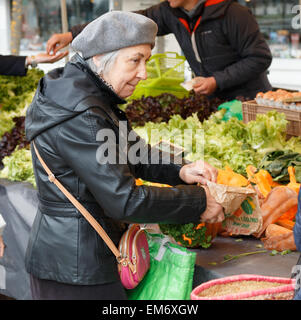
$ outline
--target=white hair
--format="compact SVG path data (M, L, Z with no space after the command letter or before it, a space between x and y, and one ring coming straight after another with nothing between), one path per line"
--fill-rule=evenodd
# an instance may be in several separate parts
M111 52L99 55L94 56L94 58L98 61L96 65L92 57L86 60L87 63L93 72L98 74L101 77L109 71L115 62L120 50L116 50Z

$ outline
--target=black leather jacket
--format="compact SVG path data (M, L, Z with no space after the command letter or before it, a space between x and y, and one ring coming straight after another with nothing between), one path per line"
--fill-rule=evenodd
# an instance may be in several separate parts
M179 177L181 165L171 164L100 164L96 159L97 149L106 142L97 141L97 134L100 129L113 129L117 137L116 148L118 156L118 125L120 120L126 121L125 115L117 106L124 102L93 73L78 54L63 68L55 69L41 79L38 89L26 115L26 136L29 141L34 140L43 159L58 179L98 221L117 245L122 233L121 222L154 223L199 223L201 213L206 209L206 196L203 188L192 185L185 185ZM34 170L37 184L39 200L38 211L32 229L26 255L26 267L28 272L39 278L74 284L101 284L118 280L117 265L115 258L110 250L94 230L56 186L50 182L36 155L32 153ZM138 177L149 181L170 184L173 188L162 188L147 186L136 186L135 181ZM129 141L128 149L134 143Z

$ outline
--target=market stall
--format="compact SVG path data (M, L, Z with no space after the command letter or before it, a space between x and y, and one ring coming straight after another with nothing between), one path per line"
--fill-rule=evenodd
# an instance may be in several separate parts
M131 98L123 108L134 130L150 144L155 145L164 140L183 149L183 154L187 160L193 161L203 159L220 170L217 183L209 186L211 192L225 208L226 218L224 223L216 225L203 224L193 225L158 225L159 231L169 236L172 241L197 253L196 266L193 287L214 278L245 273L284 277L289 278L299 256L292 237L295 217L297 210L297 196L301 181L301 139L295 135L299 131L287 132L295 118L289 119L287 110L298 113L298 100L288 101L293 98L286 96L284 100L276 100L284 104L282 110L275 110L275 106L257 114L257 109L252 109L254 118L246 119L249 102L210 100L204 96L197 96L191 92L185 92L179 85L184 79L173 75L173 91L169 92L151 83L143 89L156 90L156 94L145 96L141 93L143 83L138 88L141 94ZM37 209L38 201L29 145L24 136L24 120L26 109L32 98L39 78L43 75L39 71L30 70L25 87L17 77L1 77L3 91L1 96L0 129L0 211L7 223L3 236L7 246L4 258L0 260L0 293L16 299L30 299L29 277L25 270L24 260L29 234ZM136 184L155 185L161 187L170 187L139 179ZM259 105L260 100L251 102ZM189 132L190 140L184 135ZM284 232L285 237L277 237Z

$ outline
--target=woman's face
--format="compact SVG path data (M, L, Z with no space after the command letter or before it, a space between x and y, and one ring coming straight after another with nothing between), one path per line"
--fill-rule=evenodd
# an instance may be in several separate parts
M117 57L115 62L108 72L103 75L104 80L111 84L115 92L122 98L126 98L131 96L136 86L140 80L144 80L147 78L146 63L151 56L151 48L150 44L143 44L139 45L121 49Z

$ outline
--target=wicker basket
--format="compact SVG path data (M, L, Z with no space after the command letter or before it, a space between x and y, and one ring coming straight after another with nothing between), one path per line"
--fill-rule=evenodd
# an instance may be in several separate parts
M246 124L247 123L252 120L256 120L257 114L264 114L268 112L273 110L282 113L284 113L288 122L287 129L287 134L290 138L290 136L301 136L301 111L297 110L286 109L274 106L260 105L254 100L250 101L242 102L243 120Z
M191 300L290 300L294 298L295 279L272 277L257 275L252 275L244 274L242 275L238 275L212 280L202 284L194 289L191 294Z

